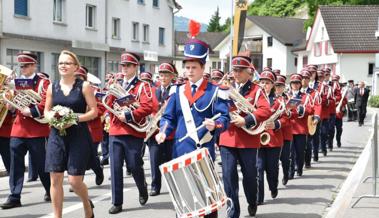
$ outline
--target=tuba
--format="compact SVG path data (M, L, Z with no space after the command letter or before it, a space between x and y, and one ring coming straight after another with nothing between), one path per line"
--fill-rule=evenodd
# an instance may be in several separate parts
M8 88L6 84L7 80L13 73L14 72L10 69L4 66L0 65L0 127L1 127L8 113L8 110L6 106L6 102L2 99L3 93L8 93L9 88Z
M251 98L247 99L238 92L237 89L232 86L230 86L230 89L229 96L233 101L237 109L238 110L230 112L230 116L234 119L238 116L240 116L239 113L242 112L246 114L250 114L256 110L255 108L250 102ZM249 129L244 126L242 127L241 127L245 132L251 135L255 135L254 132L254 130ZM262 122L261 124L256 128L260 128L262 126Z
M132 111L136 109L140 106L139 102L137 102L133 103L128 106L120 106L117 102L113 102L112 108L106 104L108 97L112 95L118 99L126 96L129 95L129 91L134 87L133 85L128 89L130 90L125 90L119 83L115 82L116 83L111 84L107 93L102 99L102 103L105 108L110 112L116 116L118 116L126 112L127 111ZM125 123L128 125L138 132L145 132L147 131L149 127L149 123L151 122L151 118L149 115L144 121L144 122L134 124L132 123Z
M41 102L42 98L39 94L32 90L28 89L26 90L19 90L15 91L15 94L12 99L8 93L3 91L2 95L2 99L7 103L13 107L21 111L22 110L26 107L28 107L31 105L39 104ZM44 118L34 118L38 123L44 124L48 123L48 120Z

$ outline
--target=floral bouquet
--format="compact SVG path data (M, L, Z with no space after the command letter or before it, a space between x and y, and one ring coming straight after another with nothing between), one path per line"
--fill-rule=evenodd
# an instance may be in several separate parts
M59 132L60 136L64 136L67 134L66 131L65 127L69 125L77 125L78 115L73 112L73 110L67 107L59 105L55 105L52 109L45 117L46 117L50 126L54 127L59 130Z

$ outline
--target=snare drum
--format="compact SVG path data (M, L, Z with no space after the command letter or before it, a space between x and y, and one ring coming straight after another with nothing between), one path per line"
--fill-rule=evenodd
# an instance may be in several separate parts
M186 218L204 216L218 210L225 205L227 198L221 181L216 171L212 160L211 159L207 148L202 148L177 158L160 166L164 181L165 181L168 187L176 212L180 218Z

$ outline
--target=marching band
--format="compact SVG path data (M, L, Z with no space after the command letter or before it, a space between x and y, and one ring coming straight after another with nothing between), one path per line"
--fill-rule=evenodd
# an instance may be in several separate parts
M218 217L217 209L226 204L228 208L228 218L240 218L238 164L241 168L242 182L250 216L256 216L258 206L264 204L264 173L273 199L278 197L279 160L283 171L282 185L286 185L296 175L302 177L304 168L311 168L312 157L317 163L320 150L326 157L328 148L333 151L333 141L336 136L337 147L341 147L342 121L348 101L349 90L341 86L339 75L331 75L330 68L320 69L315 65L308 65L298 74L289 75L289 85L280 71L267 67L259 75L258 81L250 57L236 55L232 60L230 73L215 69L209 75L205 75L205 65L209 49L206 42L197 39L193 36L184 46L184 78L179 78L176 67L169 62L160 64L158 69L159 81L153 82L151 73L145 72L138 75L140 60L139 54L126 52L121 55L121 73L107 75L105 89L100 89L98 82L90 80L88 69L81 65L73 53L66 51L61 52L58 65L61 79L53 83L36 72L37 57L33 54L25 52L19 54L17 59L21 69L19 78L1 76L3 110L1 115L0 142L0 152L6 168L9 173L10 194L6 202L0 205L2 209L20 207L25 168L24 157L29 152L31 164L38 174L45 191L44 201L52 201L55 217L62 217L63 192L62 187L63 173L67 171L72 189L82 200L87 217L94 217L93 205L88 196L87 188L83 181L84 172L90 168L96 173L96 185L101 185L104 179L103 166L110 162L112 201L109 214L121 213L124 201L123 190L123 166L125 161L139 191L138 202L144 206L150 197L159 195L162 188L162 180L166 181L178 216L183 217L192 213L197 216ZM78 125L66 126L67 135L61 136L55 127L50 128L43 118L54 106L59 104L70 107L77 115ZM151 169L150 193L146 180L143 157L148 146ZM221 157L222 179L214 171L217 149ZM26 95L33 99L28 102L17 102L17 95ZM102 144L102 161L98 156L98 143ZM26 81L27 87L18 87L20 80ZM214 197L213 189L221 194ZM193 153L205 148L205 152ZM365 116L359 113L359 119Z

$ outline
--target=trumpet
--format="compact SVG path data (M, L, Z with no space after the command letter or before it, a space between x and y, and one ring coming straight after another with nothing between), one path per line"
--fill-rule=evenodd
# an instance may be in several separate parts
M138 102L133 103L128 106L129 107L125 106L122 107L116 102L113 103L112 107L108 106L106 102L109 96L113 95L114 97L119 98L129 95L129 90L130 90L135 86L131 86L128 90L123 89L120 84L116 83L115 83L110 86L110 87L107 93L102 99L102 103L105 108L110 112L116 116L118 116L126 112L126 111L130 111L131 112L141 106ZM125 123L128 125L138 132L145 132L147 131L149 127L149 123L151 122L151 116L147 116L144 120L144 122L136 123L137 124L129 123Z

